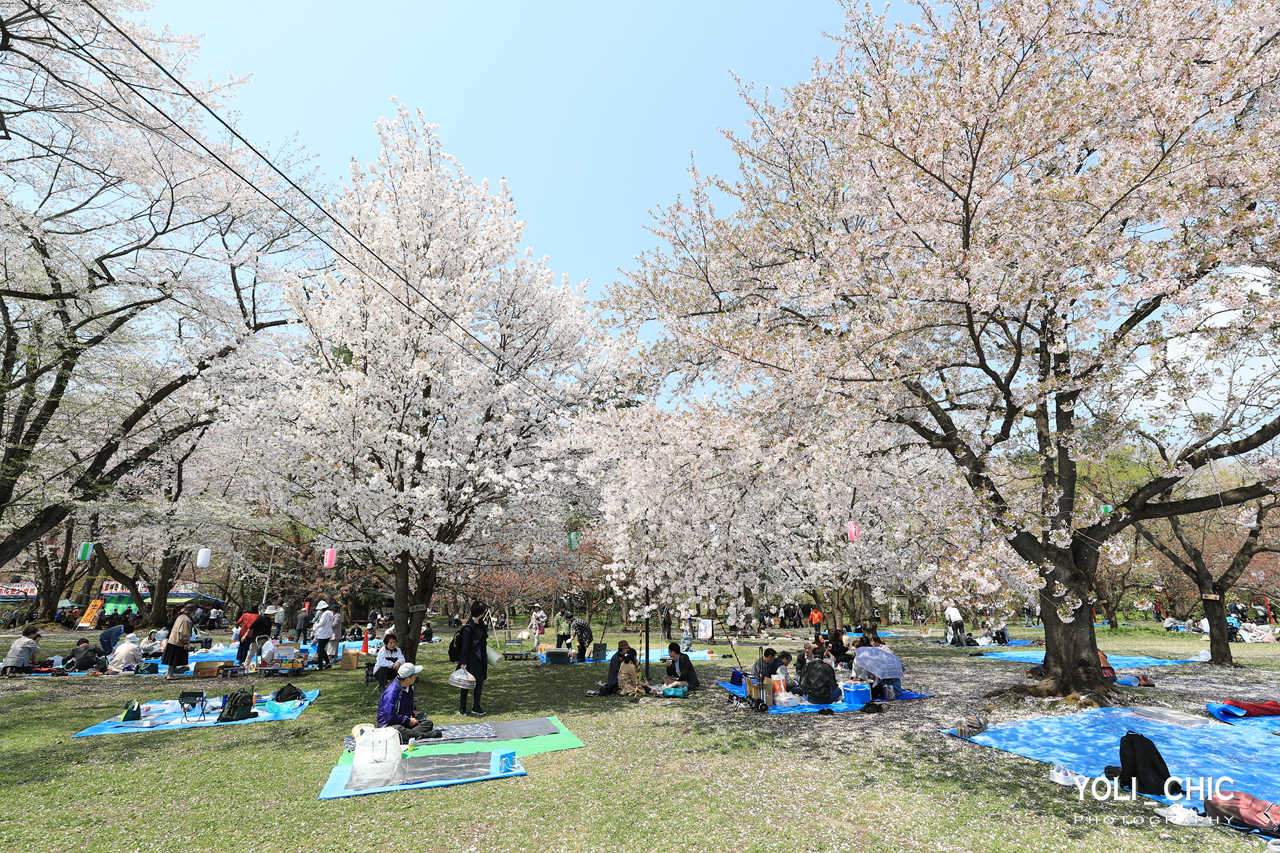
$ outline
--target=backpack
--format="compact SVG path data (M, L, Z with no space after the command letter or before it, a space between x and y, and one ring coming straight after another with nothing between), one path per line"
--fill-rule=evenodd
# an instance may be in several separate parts
M145 662L138 665L135 670L135 674L158 674L159 671L157 662L151 661L153 662Z
M1120 767L1109 766L1104 770L1107 778L1118 779L1121 785L1130 786L1136 778L1137 793L1160 796L1180 795L1183 791L1180 784L1174 781L1166 792L1165 786L1171 775L1166 763L1155 744L1148 738L1136 732L1130 731L1121 738L1119 747Z
M459 663L461 658L461 643L463 630L459 630L455 635L448 648L448 655L450 662Z
M274 701L281 703L289 701L304 700L305 696L304 692L290 683L288 683L277 690L274 697Z
M1280 833L1280 806L1274 803L1256 798L1244 792L1222 790L1218 793L1205 798L1204 807L1207 816L1236 827L1258 829L1271 833Z
M217 719L218 723L238 721L248 719L255 715L253 708L254 701L252 692L241 690L229 694Z

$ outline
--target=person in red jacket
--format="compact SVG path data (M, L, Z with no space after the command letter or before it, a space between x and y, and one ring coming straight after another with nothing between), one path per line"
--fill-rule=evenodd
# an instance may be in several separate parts
M821 628L823 620L823 613L815 606L811 611L808 618L811 625L814 631L815 639L821 636Z
M258 605L252 605L241 614L235 626L238 630L239 645L237 649L236 661L238 666L243 665L253 642L252 635L252 628L259 615L258 610Z

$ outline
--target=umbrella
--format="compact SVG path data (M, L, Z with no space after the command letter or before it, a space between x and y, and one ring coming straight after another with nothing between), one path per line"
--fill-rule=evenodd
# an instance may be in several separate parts
M903 679L903 671L900 659L886 647L865 647L856 649L856 668L869 672L879 680L898 679Z

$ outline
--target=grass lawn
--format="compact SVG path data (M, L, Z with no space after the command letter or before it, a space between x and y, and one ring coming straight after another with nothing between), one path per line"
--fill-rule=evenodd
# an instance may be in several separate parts
M321 688L321 698L295 722L71 739L71 733L121 712L125 700L175 698L181 687L153 678L20 678L0 681L0 794L0 849L43 851L459 851L700 850L731 851L1041 851L1260 850L1258 843L1226 829L1190 829L1151 822L1153 803L1079 803L1075 791L1048 783L1048 766L944 736L936 731L990 704L984 693L1024 681L1023 665L974 659L918 638L890 640L907 667L906 685L935 698L889 706L883 715L760 715L733 708L711 683L731 669L727 662L696 663L705 689L686 701L598 699L584 695L605 673L604 665L545 666L508 662L493 668L484 698L492 719L558 715L587 747L525 758L528 777L321 802L315 800L353 724L374 720L377 696L360 671L315 672L295 681L306 689ZM1132 698L1202 712L1204 702L1226 698L1280 699L1280 645L1233 645L1240 667L1227 671L1200 664L1150 669L1158 687ZM442 642L420 654L419 709L438 724L457 722L457 693L443 685L451 668ZM1104 651L1189 658L1207 642L1139 627L1098 633ZM1065 712L1060 703L1021 699L993 707L993 722ZM45 652L61 654L68 642L46 635ZM227 682L202 680L193 684L220 694ZM1033 639L1043 632L1018 628L1013 635ZM284 681L261 679L260 692Z

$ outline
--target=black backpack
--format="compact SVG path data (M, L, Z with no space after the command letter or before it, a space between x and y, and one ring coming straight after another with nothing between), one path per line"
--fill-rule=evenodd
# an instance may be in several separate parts
M254 703L252 691L242 690L229 694L216 722L230 722L248 719L256 715L253 710Z
M281 703L289 701L301 700L305 699L305 693L289 682L275 692L274 701Z
M1175 780L1166 792L1165 786L1171 775L1165 761L1153 741L1141 734L1130 731L1119 740L1120 767L1108 766L1104 771L1108 778L1117 779L1121 785L1127 787L1136 783L1137 793L1161 796L1182 794L1182 786Z
M463 630L459 630L455 635L448 648L448 652L449 660L456 663L460 662L461 656L461 643Z

